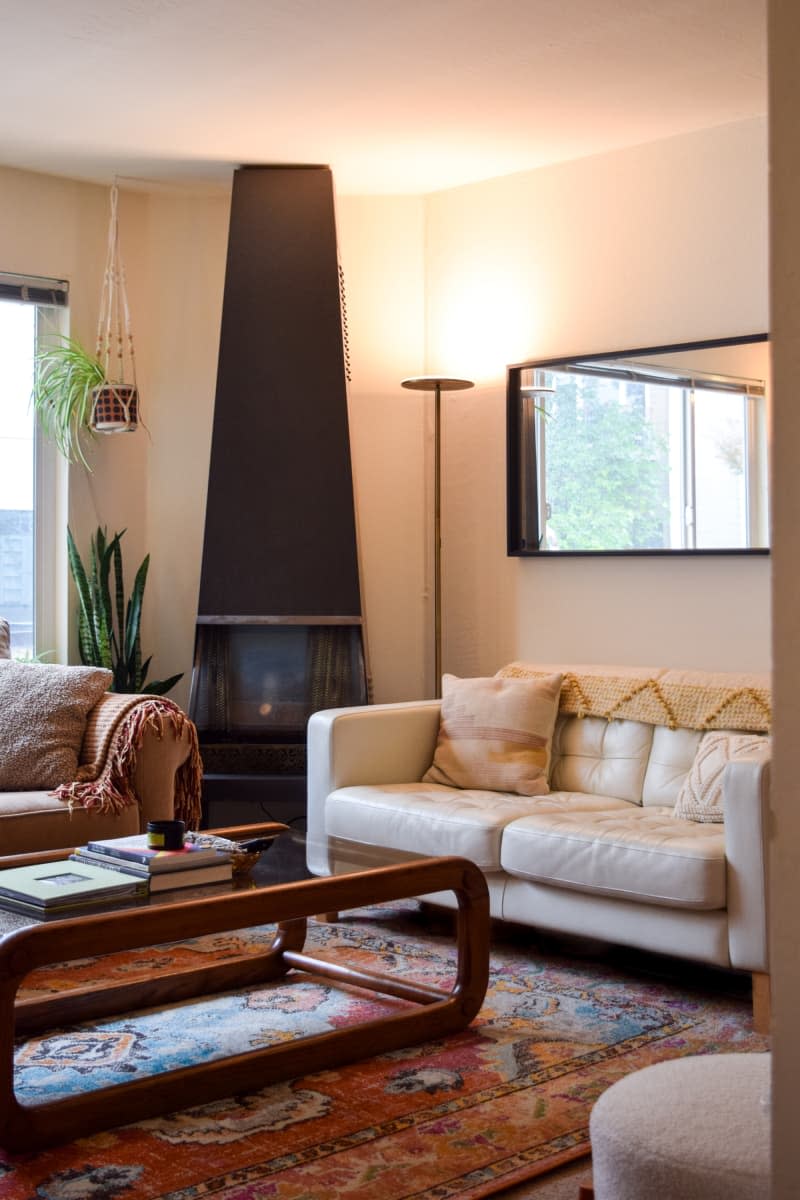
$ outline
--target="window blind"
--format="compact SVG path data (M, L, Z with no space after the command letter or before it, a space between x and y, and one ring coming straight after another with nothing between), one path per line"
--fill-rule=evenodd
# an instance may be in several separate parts
M765 395L765 381L713 374L708 374L698 371L687 372L677 368L672 369L645 363L632 363L621 360L605 363L600 360L547 366L544 370L558 373L590 375L597 377L613 378L642 383L759 395Z
M48 278L0 272L0 300L12 300L18 302L51 305L64 307L68 304L69 292L69 285L67 281Z

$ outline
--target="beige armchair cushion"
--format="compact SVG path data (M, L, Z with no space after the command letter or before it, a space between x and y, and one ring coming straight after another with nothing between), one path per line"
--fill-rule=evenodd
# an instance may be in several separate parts
M75 778L88 714L113 681L112 671L91 667L70 667L53 664L29 663L1 660L0 665L0 791L32 790L53 788Z

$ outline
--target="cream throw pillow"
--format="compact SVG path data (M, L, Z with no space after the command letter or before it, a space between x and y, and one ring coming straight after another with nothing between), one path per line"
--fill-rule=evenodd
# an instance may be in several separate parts
M0 617L0 659L10 659L11 655L10 648L10 628L8 622L4 619Z
M88 713L113 681L112 671L93 667L77 667L1 660L0 665L0 791L49 789L74 780Z
M722 787L723 772L728 763L740 758L754 756L764 760L769 757L771 750L769 738L752 734L740 734L724 732L706 732L701 739L690 771L678 795L673 812L673 817L701 822L724 822Z
M445 673L439 733L433 761L422 781L463 788L493 790L532 796L549 792L548 773L552 738L558 707L562 676L557 674L531 680L488 678L461 679Z

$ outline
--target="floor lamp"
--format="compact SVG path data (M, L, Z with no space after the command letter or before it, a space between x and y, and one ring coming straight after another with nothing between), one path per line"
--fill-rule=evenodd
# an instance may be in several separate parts
M435 392L434 423L434 630L434 696L438 698L441 694L442 663L441 658L441 517L441 392L470 389L474 382L464 379L429 376L420 376L401 380L401 386L414 390Z

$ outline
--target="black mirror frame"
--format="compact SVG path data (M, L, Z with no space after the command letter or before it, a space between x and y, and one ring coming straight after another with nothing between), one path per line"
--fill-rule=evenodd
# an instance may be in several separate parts
M534 368L552 368L564 363L587 360L603 360L735 346L769 341L769 334L765 332L730 337L579 355L574 354L522 362L509 365L506 372L507 436L507 553L508 557L541 558L591 557L726 556L764 556L770 554L770 547L704 549L688 548L671 549L543 550L538 545L538 504L535 508L536 546L527 545L522 535L523 495L521 473L521 425L520 372Z

